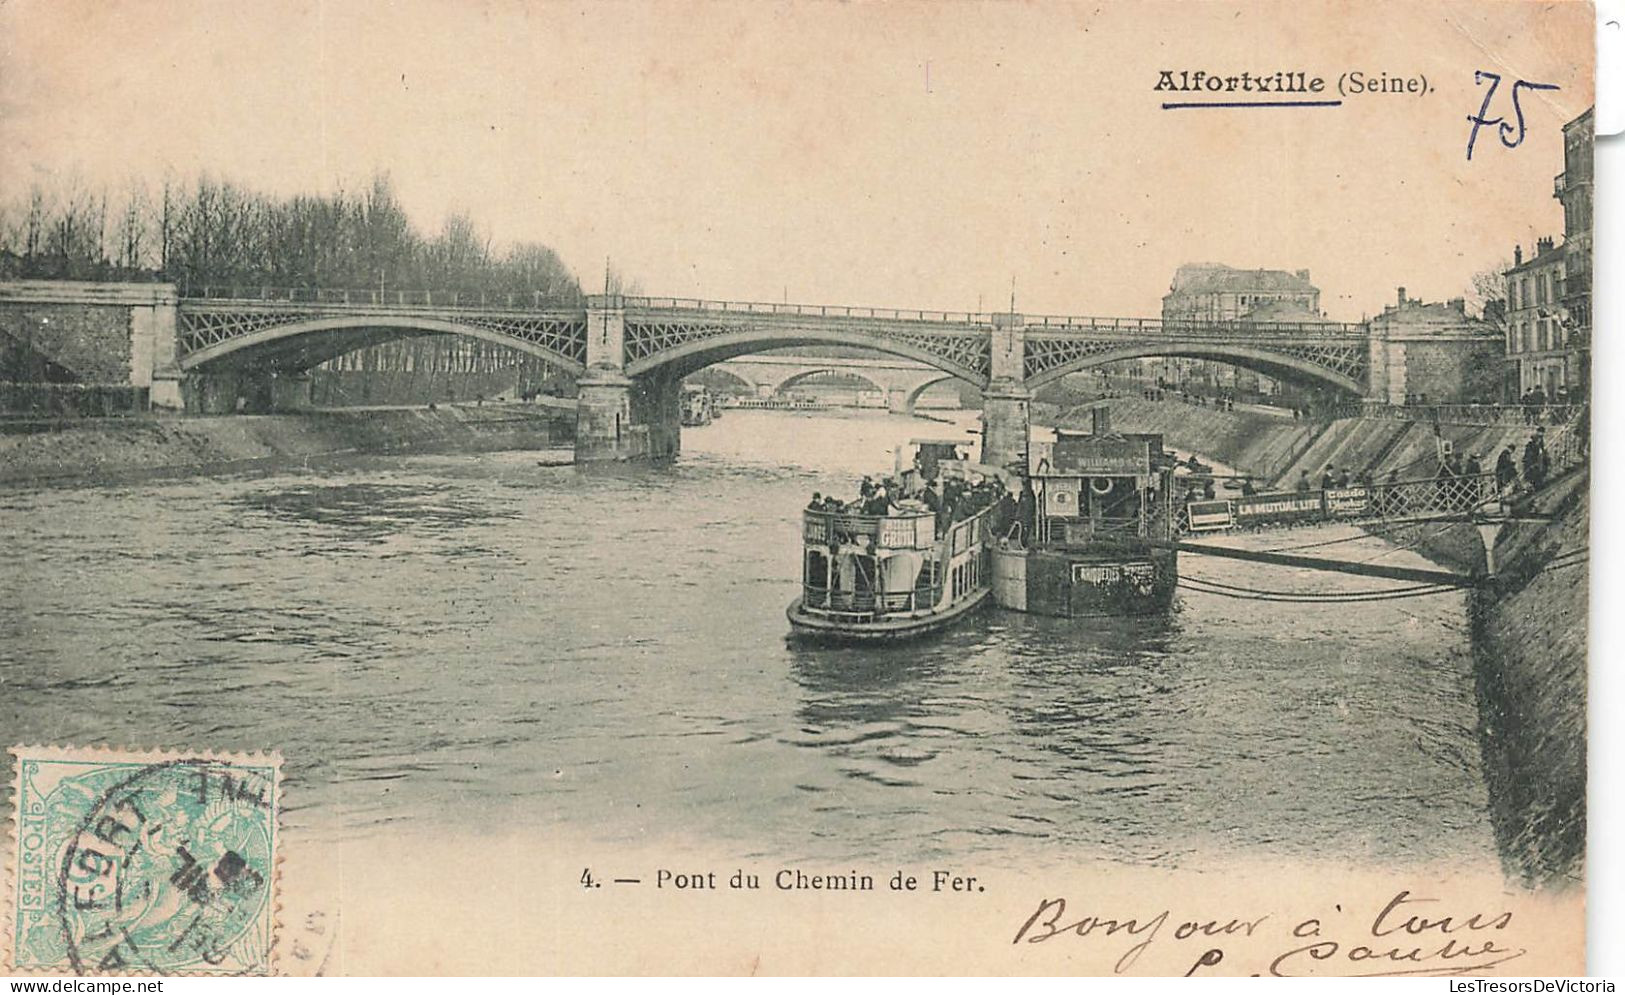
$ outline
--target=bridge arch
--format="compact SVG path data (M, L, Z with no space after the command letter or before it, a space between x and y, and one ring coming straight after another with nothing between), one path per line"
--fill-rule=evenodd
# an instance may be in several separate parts
M285 367L291 369L308 368L357 348L401 338L426 335L457 335L483 340L540 358L575 375L585 370L583 362L533 341L487 327L417 315L346 315L314 318L280 324L237 335L183 354L178 361L183 370L191 371L267 351L292 353L291 344L309 344L317 348L301 350L301 358ZM321 337L330 338L329 343L320 342Z
M921 397L930 389L954 378L949 376L944 376L926 381L908 392L903 402L903 412L913 414Z
M1336 389L1357 396L1364 396L1365 384L1310 360L1258 347L1223 343L1147 343L1106 350L1077 358L1029 377L1024 386L1035 392L1067 375L1110 363L1141 358L1166 357L1187 357L1222 362L1252 370L1280 380L1307 382Z
M841 345L917 361L942 371L945 375L964 380L982 390L989 380L986 373L944 357L909 341L841 329L803 327L792 331L746 327L695 339L627 363L625 374L633 377L669 370L682 377L713 364L767 350L810 345Z
M720 377L732 382L744 393L751 395L756 395L759 384L735 371L719 365L715 365L698 372L704 373L707 377ZM714 380L710 385L713 390L717 389Z
M790 389L802 381L825 374L840 376L862 381L884 396L889 393L888 389L873 378L860 372L858 368L819 367L794 372L773 384L772 389L775 394Z

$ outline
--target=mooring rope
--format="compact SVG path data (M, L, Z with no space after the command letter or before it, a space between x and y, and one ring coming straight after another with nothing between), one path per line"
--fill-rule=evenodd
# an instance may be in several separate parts
M1200 582L1191 583L1185 578L1180 578L1179 586L1195 591L1234 599L1303 604L1332 604L1400 600L1446 593L1457 589L1447 585L1438 585L1420 589L1392 592L1376 592L1365 594L1330 595L1318 593L1314 596L1285 596L1269 593L1249 593L1244 590L1225 590L1203 586Z

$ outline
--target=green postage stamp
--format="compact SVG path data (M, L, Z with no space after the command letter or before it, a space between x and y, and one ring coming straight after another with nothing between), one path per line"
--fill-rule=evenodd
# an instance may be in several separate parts
M8 888L4 899L7 963L16 970L81 974L118 973L264 975L272 973L281 757L274 754L196 754L16 746Z

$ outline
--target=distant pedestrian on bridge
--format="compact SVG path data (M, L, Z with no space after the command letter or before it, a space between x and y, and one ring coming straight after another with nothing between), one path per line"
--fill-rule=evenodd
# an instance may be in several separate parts
M1295 485L1295 490L1299 493L1307 493L1312 490L1312 486L1307 469L1302 469Z

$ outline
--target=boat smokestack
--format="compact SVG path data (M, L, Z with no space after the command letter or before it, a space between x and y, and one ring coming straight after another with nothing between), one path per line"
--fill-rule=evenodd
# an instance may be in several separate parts
M1091 409L1091 431L1093 435L1105 435L1110 433L1110 408L1105 405L1100 405Z

